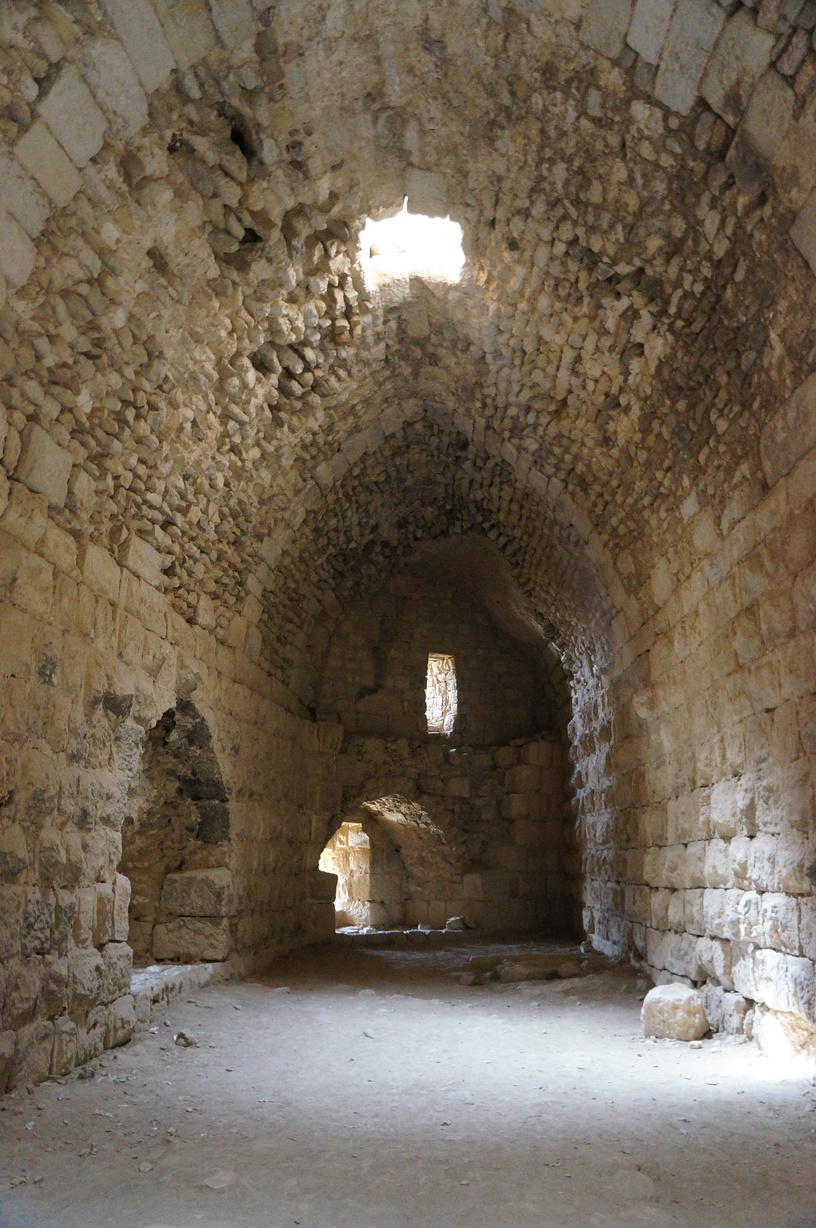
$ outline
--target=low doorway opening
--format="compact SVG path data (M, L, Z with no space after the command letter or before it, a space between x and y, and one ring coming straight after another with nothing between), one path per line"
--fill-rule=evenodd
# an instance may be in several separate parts
M404 925L406 888L404 866L400 854L376 821L368 818L343 822L328 842L319 860L319 870L338 876L335 903L336 928L392 928Z

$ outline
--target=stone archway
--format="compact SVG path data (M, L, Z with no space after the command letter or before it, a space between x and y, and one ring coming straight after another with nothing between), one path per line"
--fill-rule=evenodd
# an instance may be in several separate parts
M150 728L144 743L141 770L131 790L127 815L122 830L122 856L119 870L131 883L128 938L137 964L171 961L226 960L231 947L229 918L233 907L232 877L227 864L230 847L229 798L216 757L208 724L190 700L180 699Z
M337 929L347 926L367 926L391 928L406 924L407 874L400 851L375 818L361 812L342 822L327 844L320 858L319 870L338 876L335 907Z

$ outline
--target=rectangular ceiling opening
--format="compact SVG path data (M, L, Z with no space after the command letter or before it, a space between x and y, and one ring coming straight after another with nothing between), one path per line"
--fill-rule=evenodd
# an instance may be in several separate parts
M431 653L428 657L426 685L426 717L428 733L449 736L453 733L454 723L458 707L458 694L454 659L452 655Z

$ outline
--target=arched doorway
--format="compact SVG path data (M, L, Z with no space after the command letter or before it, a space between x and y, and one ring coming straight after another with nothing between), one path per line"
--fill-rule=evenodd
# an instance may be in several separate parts
M146 734L140 772L130 791L128 811L122 830L122 856L119 869L131 882L128 940L137 966L158 962L194 962L226 959L230 950L230 922L233 906L232 880L228 864L230 841L230 819L228 798L207 723L191 701L179 699Z
M405 868L399 851L374 819L360 815L358 819L344 821L328 842L319 860L320 871L337 875L335 907L337 929L352 926L389 928L405 924L406 886Z

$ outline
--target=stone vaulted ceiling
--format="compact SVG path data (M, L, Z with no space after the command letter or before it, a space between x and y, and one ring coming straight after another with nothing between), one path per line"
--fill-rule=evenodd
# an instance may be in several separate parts
M751 53L736 85L727 51L704 63L726 18L720 9L689 98L681 70L640 32L608 11L603 21L566 3L274 3L74 2L4 5L0 75L4 299L0 315L0 396L7 469L49 471L49 499L71 527L83 527L170 594L177 609L289 683L316 628L330 626L345 598L388 573L419 541L468 532L487 534L504 553L537 621L575 668L614 646L616 616L634 632L655 560L683 569L670 547L691 515L712 533L762 482L758 433L807 373L814 346L812 273L787 232L807 256L810 96L795 18L739 9L727 28ZM467 263L459 286L414 282L376 295L361 280L357 236L365 218L395 212L407 191L411 209L452 216L463 225Z

